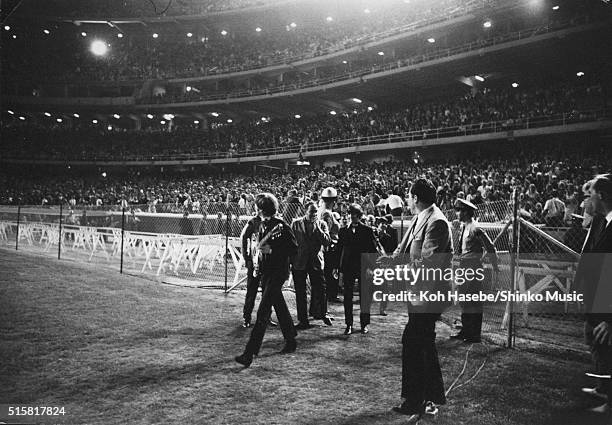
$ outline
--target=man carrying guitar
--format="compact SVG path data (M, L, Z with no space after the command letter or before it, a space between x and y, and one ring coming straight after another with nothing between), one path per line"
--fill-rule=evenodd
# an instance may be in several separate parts
M274 307L285 342L285 346L280 353L284 354L295 352L296 348L296 331L288 308L282 293L282 287L289 275L289 259L297 253L297 243L294 235L289 225L275 216L278 209L278 202L275 196L266 192L258 196L256 202L257 210L262 219L259 231L259 255L257 269L262 283L263 291L257 314L257 319L243 354L234 358L237 362L248 368L252 362L253 356L258 354L260 349L271 314L272 307Z

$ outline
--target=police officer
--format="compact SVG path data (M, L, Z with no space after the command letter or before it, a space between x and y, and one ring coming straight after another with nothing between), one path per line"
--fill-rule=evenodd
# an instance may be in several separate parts
M472 203L463 199L457 199L454 206L461 224L461 231L456 252L459 254L459 267L463 269L483 269L483 259L487 254L495 272L499 272L497 254L494 245L486 234L478 225L474 218L477 207ZM450 337L454 339L461 339L469 343L478 343L481 339L481 331L483 315L483 302L472 301L461 303L462 313L461 317L462 323L462 328L460 332ZM459 290L464 293L471 294L482 291L484 281L473 279L464 283Z
M338 268L338 252L337 248L340 225L339 221L334 217L333 209L337 199L337 191L332 187L327 187L322 191L321 196L322 204L319 213L319 218L325 222L329 231L330 238L330 242L328 246L324 247L324 274L327 290L327 298L329 302L339 302L338 295L339 288L338 285L338 276L334 274L334 270Z

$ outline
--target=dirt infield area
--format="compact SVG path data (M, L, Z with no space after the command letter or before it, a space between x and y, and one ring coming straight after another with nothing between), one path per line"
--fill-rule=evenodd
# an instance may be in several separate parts
M400 338L408 314L392 310L387 317L373 316L370 334L343 336L342 305L331 305L336 319L334 327L317 327L299 333L297 353L290 355L277 354L283 345L280 330L272 328L266 335L262 351L248 370L232 360L243 348L250 331L240 327L244 291L225 296L222 291L172 286L96 268L90 265L0 250L0 405L64 406L64 416L34 419L41 423L150 424L402 424L406 419L390 410L400 402L401 358ZM437 417L424 419L421 423L486 425L503 424L598 424L598 417L582 412L598 403L581 394L580 387L592 384L583 374L591 367L584 359L561 353L542 355L483 344L474 345L468 354L469 345L448 339L449 329L440 323L438 345L446 387L459 378ZM286 293L295 321L295 303L293 293Z

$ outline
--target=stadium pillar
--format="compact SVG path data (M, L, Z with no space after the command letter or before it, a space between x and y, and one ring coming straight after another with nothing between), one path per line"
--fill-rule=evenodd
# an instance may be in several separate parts
M122 214L121 235L121 243L120 264L120 274L124 273L123 272L123 267L124 247L124 239L125 219L125 208L122 208Z
M60 205L59 224L58 245L58 260L61 259L61 255L62 235L62 228L63 208L63 200L64 199L60 198Z
M16 239L15 249L18 250L19 236L20 218L21 206L19 202L18 206L17 219Z

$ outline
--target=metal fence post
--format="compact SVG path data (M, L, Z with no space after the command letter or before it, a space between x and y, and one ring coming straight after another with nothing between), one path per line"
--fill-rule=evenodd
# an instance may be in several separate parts
M125 209L123 206L122 210L122 214L121 235L121 242L120 263L120 274L124 273L123 272L123 267L124 247L124 239L125 219Z
M60 202L60 207L59 224L58 245L58 260L62 259L61 258L61 254L62 236L62 225L63 207L63 203L61 199Z
M510 254L510 275L512 290L516 291L516 262L517 260L516 256L518 252L519 243L518 236L519 236L518 229L520 225L518 218L518 191L515 187L513 195L513 221L512 236ZM508 329L508 333L507 344L508 348L512 348L514 344L514 324L513 307L514 303L510 302L509 306Z
M225 252L224 259L225 264L224 277L224 290L227 295L228 283L228 253L229 245L228 247L229 237L229 227L230 229L229 222L230 218L229 214L229 206L227 206L226 211L226 218L225 241L225 249L224 254Z
M18 205L17 220L16 236L16 240L15 249L18 250L19 238L20 219L21 206L20 202Z

